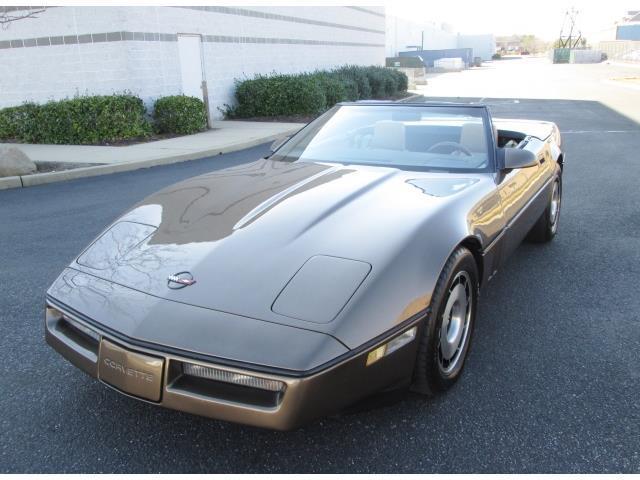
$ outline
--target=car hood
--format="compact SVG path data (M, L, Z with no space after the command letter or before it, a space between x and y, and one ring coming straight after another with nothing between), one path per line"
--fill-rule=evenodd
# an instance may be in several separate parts
M365 289L401 251L422 219L482 181L480 176L400 171L390 168L297 162L289 163L262 159L252 163L192 178L169 187L145 199L120 218L80 255L70 268L155 297L251 318L339 335L332 323L357 289ZM313 285L314 277L325 275L324 291L333 284L345 298L329 299L331 313L324 316L298 314L307 300L322 310L323 294ZM307 261L311 269L283 301L278 296ZM196 283L184 287L168 282L168 277L187 271ZM336 278L332 280L326 270L335 268Z

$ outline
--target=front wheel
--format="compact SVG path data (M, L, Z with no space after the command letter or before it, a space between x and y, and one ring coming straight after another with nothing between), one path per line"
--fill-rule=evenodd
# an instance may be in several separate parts
M561 177L557 177L554 182L551 196L546 209L528 234L527 239L532 242L537 243L543 243L551 241L555 236L557 232L561 205L562 197L562 184Z
M478 269L475 259L468 249L460 247L448 259L434 289L429 312L420 341L414 372L414 389L428 395L446 390L456 382L461 374L470 345L475 322L478 291Z

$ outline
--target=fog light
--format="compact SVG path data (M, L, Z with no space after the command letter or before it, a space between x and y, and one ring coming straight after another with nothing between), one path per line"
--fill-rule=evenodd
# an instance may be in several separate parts
M368 354L366 364L368 366L374 363L409 343L415 338L417 330L417 326L415 326L410 329L397 336L390 341L373 350Z
M230 371L188 363L183 363L183 372L187 375L223 382L235 384L253 388L277 392L284 391L286 387L285 383L281 381L232 372Z

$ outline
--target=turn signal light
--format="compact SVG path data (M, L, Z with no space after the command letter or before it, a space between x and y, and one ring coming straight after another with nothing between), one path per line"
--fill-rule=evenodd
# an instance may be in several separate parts
M411 342L415 338L417 331L417 326L415 326L410 329L397 336L390 341L371 351L367 356L366 367L374 363Z

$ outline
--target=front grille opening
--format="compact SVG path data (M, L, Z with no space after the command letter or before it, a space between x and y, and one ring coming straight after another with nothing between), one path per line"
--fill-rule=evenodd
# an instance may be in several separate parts
M186 394L194 394L203 397L208 397L214 400L221 400L248 405L267 408L275 408L281 403L284 391L278 391L266 390L258 388L189 375L184 372L181 362L171 362L169 374L170 381L168 390Z
M88 334L63 317L58 323L56 327L57 330L76 344L96 354L97 356L99 349L99 341Z

